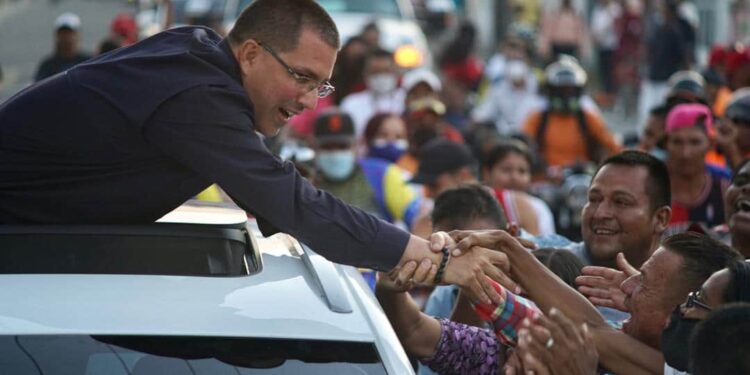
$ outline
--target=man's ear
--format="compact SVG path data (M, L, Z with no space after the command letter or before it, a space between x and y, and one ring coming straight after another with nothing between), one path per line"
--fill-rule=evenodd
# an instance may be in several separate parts
M654 233L663 233L667 228L669 224L671 218L672 212L671 207L667 206L663 206L656 211L653 215L654 225Z
M256 41L252 39L248 39L235 49L235 56L237 60L243 75L248 75L253 66L256 62L256 60L261 52L262 48Z

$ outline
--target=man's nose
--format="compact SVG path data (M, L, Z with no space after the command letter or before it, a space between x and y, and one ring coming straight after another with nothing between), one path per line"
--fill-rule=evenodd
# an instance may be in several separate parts
M305 109L312 110L316 108L318 100L318 89L314 89L308 91L301 96L299 101Z
M596 218L609 218L613 216L613 213L612 206L609 202L605 201L604 201L597 205L594 211L593 217Z

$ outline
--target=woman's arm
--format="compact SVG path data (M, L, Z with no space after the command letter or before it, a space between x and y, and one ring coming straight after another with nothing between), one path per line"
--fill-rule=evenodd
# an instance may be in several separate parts
M378 273L375 294L401 342L407 352L421 358L430 357L434 355L440 338L441 330L439 322L433 318L421 312L419 308L406 291L412 287L410 283L403 284L383 273ZM417 268L412 264L408 264L404 267Z
M385 274L379 273L376 288L376 295L406 351L419 358L422 363L441 374L497 374L503 361L503 348L491 331L446 320L437 320L421 312L406 291L411 285L401 285Z

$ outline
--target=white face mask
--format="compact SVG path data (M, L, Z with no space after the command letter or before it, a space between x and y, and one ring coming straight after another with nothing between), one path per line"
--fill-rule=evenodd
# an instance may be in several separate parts
M408 141L405 139L398 139L393 141L389 141L385 139L381 138L378 138L373 140L373 146L378 147L383 147L387 146L391 144L397 149L402 150L406 150L408 147Z
M317 165L320 170L327 179L333 181L342 181L348 178L354 170L356 163L355 153L350 150L342 150L340 151L322 151L318 154Z
M367 79L367 85L370 90L377 94L385 94L390 92L397 88L397 78L395 74L389 73L379 73L371 75Z
M506 76L512 81L524 81L528 73L528 67L525 62L518 60L512 60L507 63L506 70Z

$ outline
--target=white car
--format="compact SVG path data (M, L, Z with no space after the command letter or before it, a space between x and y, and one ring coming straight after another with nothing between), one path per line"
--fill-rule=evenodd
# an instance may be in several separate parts
M370 290L356 269L331 263L283 233L263 239L252 220L247 221L244 212L222 208L184 206L151 226L0 226L0 373L19 375L31 374L132 375L153 374L411 374L413 370L396 336ZM197 220L210 224L184 224Z

